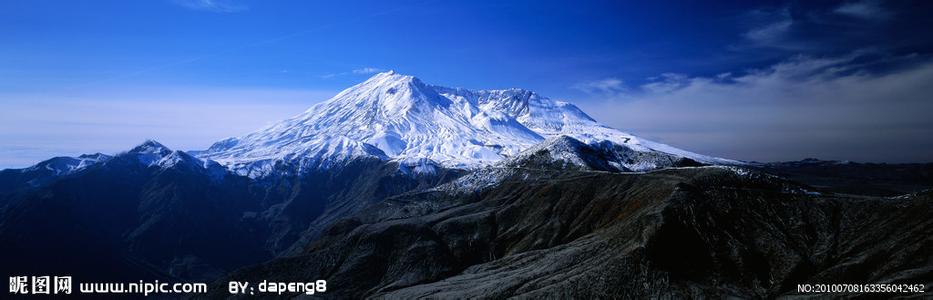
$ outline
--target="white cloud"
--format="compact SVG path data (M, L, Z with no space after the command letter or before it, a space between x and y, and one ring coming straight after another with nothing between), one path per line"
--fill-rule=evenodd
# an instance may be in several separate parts
M679 77L672 81L667 77L659 77L653 82L595 101L581 103L582 107L596 118L613 126L694 151L738 159L766 161L799 159L807 157L864 161L912 162L933 161L933 118L928 117L933 108L933 61L916 62L907 68L880 74L860 70L854 62L858 55L827 58L797 57L775 65L736 76L722 75L711 77Z
M356 69L351 72L354 74L361 74L359 75L368 74L372 74L380 72L384 71L383 70L378 68L370 67L363 67L365 68Z
M764 46L778 45L783 39L785 39L794 23L788 7L783 9L774 11L754 11L750 13L749 17L761 23L753 27L744 33L743 37L757 45Z
M579 83L574 85L573 88L589 93L593 94L597 94L616 93L625 91L626 89L623 81L619 79L615 78L608 78L594 81Z
M207 11L219 13L230 13L248 10L247 6L241 4L237 4L229 0L174 0L176 4L189 9Z
M661 93L675 90L682 87L688 83L688 76L683 74L671 73L665 73L658 76L648 79L652 82L642 85L642 89L656 93Z
M891 16L891 12L883 8L879 2L870 0L864 0L842 4L832 11L835 13L852 17L871 20L881 20L889 18Z
M365 67L361 68L348 71L336 73L330 73L318 76L320 78L325 79L329 79L342 76L351 75L369 75L385 71L384 69L372 67Z

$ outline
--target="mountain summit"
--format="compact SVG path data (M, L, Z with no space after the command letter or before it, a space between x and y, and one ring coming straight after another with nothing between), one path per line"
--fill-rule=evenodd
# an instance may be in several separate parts
M566 135L586 143L610 142L637 152L660 152L707 163L736 163L732 161L697 154L645 140L598 123L574 105L549 99L531 91L520 89L492 90L471 90L428 85L415 77L390 71L377 74L365 81L341 92L329 100L316 104L301 114L250 134L217 142L201 154L201 158L215 160L242 174L257 178L266 175L278 166L291 166L296 171L329 167L352 158L364 157L405 162L429 160L446 167L467 169L485 166L516 155L548 138ZM633 161L628 169L639 170L662 167Z

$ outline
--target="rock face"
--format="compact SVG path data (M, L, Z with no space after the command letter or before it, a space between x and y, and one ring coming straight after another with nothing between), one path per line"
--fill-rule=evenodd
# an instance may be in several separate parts
M388 162L376 159L353 159L338 167L325 170L316 170L301 175L269 178L255 182L256 189L264 192L257 200L261 203L268 203L258 217L269 226L269 235L266 240L266 248L276 255L288 253L293 246L302 246L316 237L324 227L333 222L389 197L410 191L428 188L454 179L461 175L463 171L446 169L438 166L426 166L422 164L407 165L396 162ZM420 168L421 172L414 174L408 173L413 169Z
M893 198L815 195L804 186L769 175L725 167L700 167L657 171L644 174L618 174L570 171L550 172L525 170L511 174L499 184L473 193L452 194L443 190L404 194L379 203L352 217L335 223L298 255L276 259L256 267L245 268L221 280L265 280L326 279L332 289L323 295L338 298L477 298L568 298L725 297L768 298L795 293L797 283L932 283L933 266L928 254L933 252L933 193L928 192Z

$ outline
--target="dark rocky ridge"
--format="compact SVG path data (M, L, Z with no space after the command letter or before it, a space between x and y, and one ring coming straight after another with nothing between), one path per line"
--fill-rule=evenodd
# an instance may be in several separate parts
M83 169L55 176L48 167L5 172L0 182L0 254L12 258L1 271L22 274L69 274L91 280L124 281L128 278L173 280L212 279L247 265L254 265L222 278L211 290L225 297L227 279L298 281L327 279L331 288L325 297L444 298L483 297L567 298L726 297L771 298L793 292L796 283L855 282L931 283L931 191L889 198L853 194L896 195L929 187L928 165L878 165L812 161L754 166L816 187L743 168L727 167L695 167L695 162L664 156L637 157L606 144L587 144L565 137L493 167L466 173L420 162L401 165L376 159L351 159L331 169L299 173L291 165L276 165L278 175L256 180L230 173L220 166L151 142ZM638 173L618 173L626 159L652 162L675 169ZM69 168L77 161L54 159L47 162Z
M260 182L262 192L262 202L273 203L262 213L262 217L269 223L272 231L266 247L278 255L289 253L294 245L300 246L317 237L321 230L332 222L356 212L387 197L414 190L418 190L438 185L459 177L463 171L447 169L437 166L431 174L412 174L396 162L387 162L376 159L354 159L340 166L324 170L317 170L296 176L278 177L268 178Z
M222 280L275 281L326 279L331 290L324 296L339 298L351 297L400 298L608 297L639 298L665 296L677 298L728 297L770 298L795 292L797 283L933 283L933 222L930 217L933 193L927 192L896 198L814 195L803 186L772 176L736 169L703 167L657 171L646 174L618 174L566 171L529 177L528 171L518 172L495 187L478 193L455 196L440 191L409 194L391 198L330 227L321 238L309 244L301 255L279 259L236 272Z
M67 176L73 168L81 165L82 160L95 161L106 161L111 157L100 153L94 154L87 154L76 157L55 157L38 163L32 167L20 169L6 169L0 170L0 199L5 198L4 195L20 189L44 185L61 176Z
M0 196L0 255L18 258L5 265L4 271L33 274L72 274L87 279L139 279L154 278L195 279L216 278L233 269L267 260L287 251L296 241L303 245L329 222L389 196L425 186L433 186L458 176L458 172L438 168L431 174L407 174L400 171L397 164L377 160L361 159L349 161L337 168L295 176L284 176L258 181L234 174L214 163L205 163L183 152L171 151L154 142L148 142L135 149L71 174L52 178L43 184L13 186ZM162 165L150 163L168 157L173 161Z

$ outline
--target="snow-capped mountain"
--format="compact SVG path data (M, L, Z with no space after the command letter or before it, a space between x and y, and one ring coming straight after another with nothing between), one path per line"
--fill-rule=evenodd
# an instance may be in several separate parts
M21 172L27 172L36 171L42 169L48 171L50 175L59 176L66 175L82 169L94 164L108 160L112 157L101 153L96 153L94 154L84 154L77 157L69 157L65 156L59 157L55 157L32 166L21 170Z
M643 139L601 124L570 103L552 100L527 90L519 89L493 90L471 90L428 85L417 78L389 71L377 74L364 82L344 90L329 100L316 104L301 114L245 136L219 141L200 154L201 158L215 160L241 174L258 177L268 174L279 166L291 166L296 171L328 167L351 158L364 157L403 162L432 161L445 167L470 169L489 165L515 155L549 138L565 135L588 144L607 142L638 152L659 152L711 164L738 163L734 161L700 155ZM636 162L625 167L634 171L662 167L649 162Z
M227 171L225 167L214 161L199 159L183 151L176 150L172 150L158 142L153 140L148 140L126 152L120 153L115 157L134 160L144 167L151 168L155 167L163 170L174 169L185 169L207 174L212 178L216 179L224 176Z
M693 167L702 165L693 159L656 151L639 152L607 140L588 144L566 135L560 135L546 140L529 148L514 156L496 163L489 167L473 171L448 183L431 188L434 191L442 191L453 194L477 192L484 189L494 187L505 179L520 174L526 179L548 173L544 170L557 171L586 171L627 172L672 167Z
M109 164L113 164L125 166L129 165L160 170L182 169L208 175L211 179L217 179L227 175L230 170L214 161L199 159L183 151L174 151L163 145L153 140L148 140L127 151L121 152L111 156L99 153L82 155L75 157L60 156L49 159L26 168L0 170L0 193L24 187L37 187L45 185L59 178L79 173L91 168Z
M93 154L86 154L75 157L59 156L43 161L29 167L20 169L8 169L0 170L0 193L23 187L34 187L46 184L59 177L69 175L87 168L87 167L104 162L112 158L111 156L99 153Z
M525 167L532 166L556 169L571 168L575 169L616 172L637 171L668 167L696 166L701 165L692 159L657 151L636 151L608 140L587 144L566 135L562 135L548 139L532 147L513 157L503 161L499 165L507 167Z

